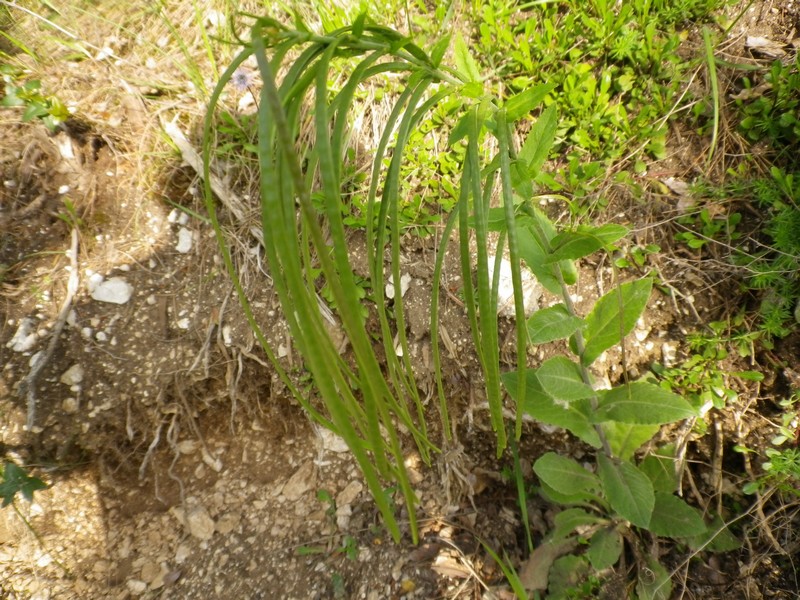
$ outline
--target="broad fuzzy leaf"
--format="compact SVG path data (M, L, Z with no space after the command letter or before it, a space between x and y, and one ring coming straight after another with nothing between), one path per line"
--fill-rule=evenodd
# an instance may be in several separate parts
M647 557L646 569L641 566L638 570L638 582L635 590L639 600L668 600L671 598L672 584L669 571L660 563L652 557Z
M520 409L542 423L553 425L566 429L587 443L596 448L601 447L599 437L590 420L591 406L589 400L579 400L568 403L556 401L541 388L534 369L527 372L526 393L525 398L521 400L516 397L517 391L517 371L502 374L502 380L506 388Z
M648 530L657 535L665 537L678 538L697 536L702 535L706 530L705 524L697 509L690 506L683 500L669 493L657 492L655 496L655 503Z
M596 494L588 492L568 495L560 493L541 482L538 490L540 495L549 503L564 506L603 506L605 501Z
M627 462L616 462L602 454L598 454L598 475L603 484L606 496L613 510L622 517L638 527L647 528L649 524L655 503L655 496L651 482L647 477L633 465Z
M622 534L614 528L604 528L594 534L590 540L586 554L594 569L600 571L610 567L617 563L620 557L623 546Z
M727 552L739 548L741 545L740 541L733 535L728 527L718 515L709 523L704 532L697 536L690 537L684 539L693 550L715 552Z
M579 366L566 357L562 356L555 356L545 361L540 367L535 370L536 377L542 390L556 401L568 402L592 397L597 393L583 381Z
M674 446L669 445L658 449L656 453L647 455L639 465L639 469L646 474L651 481L656 492L673 493L677 488L678 481L675 469Z
M628 231L624 226L613 224L606 224L598 227L587 228L571 232L564 232L556 236L552 241L553 250L547 262L555 262L561 260L576 260L588 256L610 244L626 235Z
M607 520L603 519L580 508L575 507L566 509L557 514L554 519L554 527L549 536L549 540L555 540L564 539L581 528L607 522Z
M529 341L534 344L541 344L568 337L584 324L583 320L570 314L566 307L562 304L555 305L535 312L527 321Z
M697 412L688 402L679 396L656 385L642 381L622 385L607 391L602 395L594 416L595 422L612 421L643 425L655 425L669 423L696 416Z
M517 219L517 231L520 256L527 266L534 274L539 282L550 292L560 296L562 292L556 269L560 269L564 280L569 286L577 281L577 271L572 261L562 261L557 264L545 264L549 253L550 241L555 235L555 228L545 214L530 206L527 210L528 214Z
M640 280L622 284L599 299L590 313L585 319L586 325L584 336L585 340L585 347L581 358L582 364L589 366L604 351L620 342L633 328L636 322L646 307L652 288L652 279L645 278Z
M574 460L549 451L540 457L534 464L533 469L541 481L545 483L556 491L566 495L570 495L597 489L600 483L598 477L579 464Z
M651 440L660 429L660 425L641 425L611 421L603 422L601 426L604 431L613 455L625 460L630 460L633 456L636 450L645 443Z

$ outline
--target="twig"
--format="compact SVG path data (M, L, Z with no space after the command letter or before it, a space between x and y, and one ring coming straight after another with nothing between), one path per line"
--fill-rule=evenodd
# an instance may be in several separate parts
M28 374L19 386L19 395L27 399L27 420L26 427L27 431L33 431L36 417L36 382L43 369L51 359L56 349L79 285L78 254L78 233L77 228L73 228L71 234L71 247L69 252L70 256L71 270L67 285L67 293L58 316L55 322L50 341L45 351L36 358Z

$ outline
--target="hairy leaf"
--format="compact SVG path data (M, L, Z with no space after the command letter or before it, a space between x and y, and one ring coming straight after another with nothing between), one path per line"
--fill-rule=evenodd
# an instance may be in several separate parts
M643 425L650 424L665 424L696 416L697 412L688 402L679 396L654 384L642 381L622 385L607 391L602 395L594 417L596 422L611 421Z
M631 463L614 461L603 454L598 454L598 475L603 484L606 496L613 510L634 525L644 528L648 527L655 503L655 497L652 485L649 479Z
M585 333L585 345L581 360L583 364L588 366L604 351L618 343L631 331L647 304L652 288L652 279L646 278L639 280L621 284L598 300L591 312L585 319L586 324Z
M647 557L647 565L639 567L638 574L638 579L636 590L639 600L668 600L671 598L672 584L669 571L659 562L651 557Z
M624 226L613 224L606 224L601 226L589 228L571 232L564 232L557 235L552 241L553 250L548 258L548 262L555 262L561 260L575 260L588 256L604 247L625 236L628 231Z
M558 492L569 495L596 489L599 485L599 480L595 474L590 472L574 460L549 451L540 457L534 464L533 469L539 479Z
M655 503L648 530L657 535L665 537L678 538L697 536L701 535L706 531L706 527L697 509L690 506L683 500L669 493L655 492Z
M636 450L651 439L660 429L660 425L641 425L612 421L608 421L601 424L613 454L614 455L624 460L630 460L633 456Z
M646 474L651 481L656 492L673 493L677 488L678 481L675 469L674 446L670 445L659 448L657 452L646 456L639 465L639 469Z
M527 372L526 397L520 401L516 396L517 390L517 372L509 372L502 375L502 380L506 388L521 410L543 423L560 427L566 429L587 443L596 448L600 447L599 437L590 420L592 410L589 400L579 400L568 403L557 401L542 389L533 369Z
M554 527L549 535L549 539L554 540L564 539L574 532L579 533L578 528L583 528L605 522L607 521L581 508L574 507L565 509L556 515L554 519Z
M528 320L527 325L530 343L541 344L568 337L584 324L583 320L570 314L564 304L558 304L535 312Z
M586 552L588 558L594 568L599 571L610 567L617 563L620 557L623 546L623 541L621 533L613 528L605 528L596 532L589 541L589 546Z
M547 360L535 371L537 379L542 390L556 401L562 401L569 402L594 396L596 392L582 380L580 367L565 356L556 356Z

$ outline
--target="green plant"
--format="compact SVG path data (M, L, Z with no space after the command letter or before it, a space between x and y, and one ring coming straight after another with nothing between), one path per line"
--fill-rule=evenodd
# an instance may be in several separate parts
M6 462L4 466L3 481L0 485L0 497L2 497L2 507L5 507L15 502L15 498L18 493L22 495L25 500L32 503L34 493L39 490L46 489L46 485L41 479L29 476L25 470L11 462Z
M59 124L64 122L70 115L65 105L56 97L43 94L41 90L41 82L37 80L20 81L23 74L20 70L9 64L3 64L0 68L4 85L4 94L0 102L0 106L8 108L24 108L21 121L28 122L38 118L51 131L55 131Z
M30 476L26 470L12 462L8 461L4 465L2 480L0 484L0 496L2 500L1 508L11 506L17 515L36 540L43 550L47 551L43 540L16 504L16 495L20 493L27 502L33 502L33 498L36 491L47 489L47 485L39 478ZM68 577L72 576L69 570L60 560L51 554L53 561Z
M777 428L777 434L771 440L772 447L765 449L764 454L765 460L762 464L763 474L743 487L744 493L749 494L774 489L784 495L796 497L800 496L800 450L797 446L798 428L797 417L797 405L800 400L800 391L795 391L791 397L780 401L783 412L781 416L781 423ZM744 453L747 449L739 447ZM793 444L787 448L787 442Z
M583 318L574 311L569 284L575 283L573 262L606 247L626 234L625 227L609 224L558 233L544 214L531 208L516 219L523 260L544 287L560 296L563 302L535 313L527 322L528 338L533 345L567 338L572 356L556 356L523 374L527 381L524 394L519 394L519 373L513 372L502 375L507 389L522 410L539 421L564 428L598 451L592 468L551 451L536 459L533 469L539 479L541 494L547 499L566 508L555 517L555 527L544 543L534 551L526 585L529 589L558 591L559 597L584 585L593 590L592 575L619 562L625 540L639 559L639 576L636 591L639 598L668 598L671 587L668 571L642 549L637 530L681 540L699 539L709 533L700 512L675 495L677 478L668 448L636 460L635 452L653 437L662 425L698 415L697 409L677 394L646 380L626 381L609 390L595 390L590 367L605 350L622 343L647 305L652 286L651 278L621 283L597 301L590 313ZM580 585L566 573L584 572Z
M747 286L761 292L762 296L758 312L759 318L758 326L764 333L768 341L773 337L785 337L799 324L798 311L800 304L800 227L800 182L795 182L794 174L785 172L774 166L771 170L772 179L760 181L752 186L756 201L766 212L767 218L764 230L769 242L754 254L739 253L734 260L748 269Z
M774 61L769 70L763 77L765 86L755 86L754 81L747 77L742 80L743 90L736 99L736 103L742 115L739 128L750 141L768 140L778 151L796 143L800 137L800 122L797 111L800 106L800 55L792 63L784 64L779 60Z
M688 19L702 20L723 3L717 0L687 0L678 4L646 0L618 3L602 0L592 1L533 2L519 6L507 0L474 0L473 13L482 17L474 21L475 50L492 66L492 79L513 93L527 88L535 81L545 80L556 84L545 102L556 104L561 115L555 151L569 161L587 163L593 160L605 163L596 176L604 178L608 163L623 156L638 158L642 150L656 158L664 158L667 121L672 111L690 98L681 96L683 83L692 64L679 58L676 52L682 38L679 26ZM574 181L579 172L574 166L564 167L559 179L563 189L582 196L593 182L590 172Z
M709 208L703 208L696 214L680 217L677 222L688 229L675 235L676 240L686 243L689 248L696 249L701 249L709 243L716 241L722 241L729 243L741 237L736 228L741 220L741 213L721 214L713 214Z

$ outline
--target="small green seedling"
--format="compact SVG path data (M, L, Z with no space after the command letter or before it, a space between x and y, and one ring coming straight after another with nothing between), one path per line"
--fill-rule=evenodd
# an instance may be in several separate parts
M54 131L58 126L69 118L70 114L66 106L57 98L43 94L41 90L41 82L37 80L30 80L20 84L17 78L21 75L19 71L8 65L3 65L0 69L4 83L4 95L0 101L0 106L8 108L24 107L22 122L29 122L39 118L50 131Z
M4 468L3 481L0 485L0 497L2 497L2 508L14 503L16 494L21 494L24 499L29 502L33 502L33 496L35 491L46 489L47 485L39 478L29 476L25 470L11 462L6 462Z

